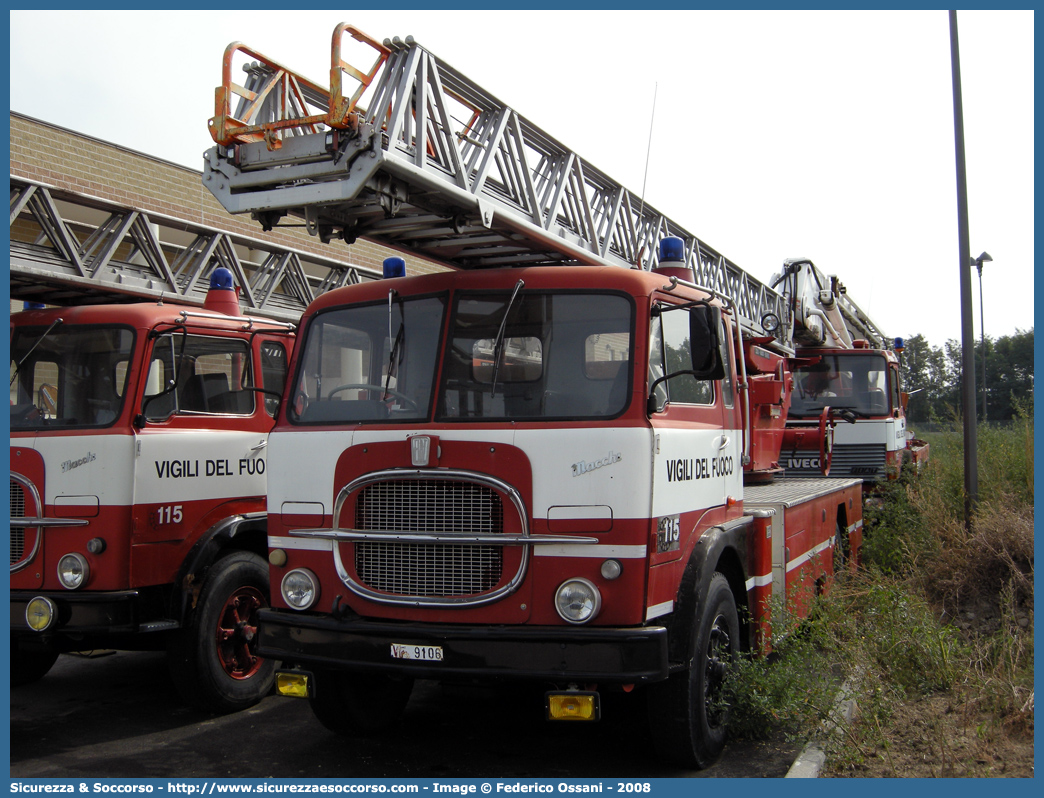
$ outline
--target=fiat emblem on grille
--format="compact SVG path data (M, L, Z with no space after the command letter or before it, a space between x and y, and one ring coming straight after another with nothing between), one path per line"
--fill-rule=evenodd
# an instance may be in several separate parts
M433 453L436 462L440 454L437 437L424 435L416 435L409 439L410 443L411 461L413 466L420 467L432 465L432 457Z

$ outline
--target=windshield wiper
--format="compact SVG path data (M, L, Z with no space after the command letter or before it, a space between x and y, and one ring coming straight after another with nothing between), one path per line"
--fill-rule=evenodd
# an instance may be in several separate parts
M493 347L493 367L491 391L491 397L495 395L496 386L504 340L507 320L519 292L524 286L524 281L520 279L515 286L504 313Z
M16 365L10 381L9 386L13 384L18 375L20 368L26 361L38 345L43 342L55 327L63 323L63 318L57 318L51 324L33 344L21 359Z

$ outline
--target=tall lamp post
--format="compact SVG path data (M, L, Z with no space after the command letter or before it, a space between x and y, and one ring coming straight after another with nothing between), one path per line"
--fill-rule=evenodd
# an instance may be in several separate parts
M961 306L961 363L961 403L963 422L965 505L965 524L968 531L972 532L972 515L978 499L977 444L977 428L975 387L974 338L970 265L973 261L970 253L966 171L957 18L957 10L951 9L949 13L953 94L957 190L958 254Z
M984 322L983 305L982 282L982 271L983 263L988 262L992 262L992 258L987 252L983 252L978 258L974 259L973 263L976 267L978 272L980 296L980 317L981 337L982 363L982 419L984 423L987 421L987 401L986 352L984 336Z

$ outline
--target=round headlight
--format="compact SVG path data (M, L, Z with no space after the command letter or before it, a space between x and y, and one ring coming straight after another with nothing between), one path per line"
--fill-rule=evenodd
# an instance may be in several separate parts
M89 564L84 556L78 553L69 553L60 558L57 567L57 574L59 581L65 589L74 590L84 586L88 580L90 572Z
M296 610L305 610L311 607L318 599L320 590L318 581L314 574L306 569L296 569L286 573L281 582L281 593L284 600L290 607Z
M26 609L26 622L31 629L37 632L44 632L53 625L58 615L56 604L51 599L44 597L35 597L28 602Z
M600 593L593 583L586 579L580 578L574 578L563 583L557 590L555 596L555 604L558 614L569 623L580 624L591 620L597 616L601 607L601 598Z

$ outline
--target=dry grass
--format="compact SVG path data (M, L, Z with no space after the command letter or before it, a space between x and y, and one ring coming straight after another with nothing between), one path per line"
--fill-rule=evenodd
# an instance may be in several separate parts
M911 606L923 602L924 613L908 612L903 622L917 626L916 640L901 657L896 650L882 659L880 646L867 646L858 656L867 673L859 699L862 713L843 738L837 738L827 774L835 776L930 777L1032 777L1034 725L1033 663L1034 515L1030 462L1001 478L995 470L989 478L993 498L978 505L970 530L955 509L955 465L961 458L942 457L933 442L933 466L918 479L906 477L886 495L867 534L882 536L870 550L879 552L891 578ZM1032 425L990 433L991 459L1000 459L999 453L1028 452L1021 437L1032 437ZM927 667L940 675L935 684L910 678L917 669ZM873 619L881 617L880 609L867 605ZM873 628L871 634L879 636L888 632Z
M958 520L945 514L935 492L922 491L911 496L912 502L924 519L936 519L931 530L938 543L937 548L922 558L921 567L912 575L918 578L922 592L940 603L943 611L955 616L963 606L985 602L995 604L998 612L1003 609L998 603L1003 596L1017 607L1032 607L1034 562L1034 523L1033 508L1022 504L1013 496L1001 497L979 506L971 531Z
M858 711L852 723L838 725L825 742L828 758L824 777L1032 777L1034 773L1034 636L1033 631L1034 541L1031 424L1018 424L984 434L982 494L993 498L980 504L969 531L964 522L959 435L932 442L933 461L920 476L906 468L898 481L886 483L865 503L863 565L859 572L838 579L799 632L786 638L771 657L740 662L730 680L731 730L746 737L782 730L806 740L819 735L830 717L841 675L848 676Z

